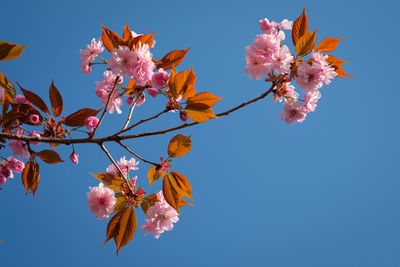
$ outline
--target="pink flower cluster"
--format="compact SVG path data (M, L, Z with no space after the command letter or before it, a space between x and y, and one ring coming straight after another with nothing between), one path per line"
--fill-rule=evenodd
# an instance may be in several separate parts
M113 50L111 59L108 60L108 64L114 74L121 76L132 78L134 79L137 85L142 86L146 85L147 82L151 80L154 72L155 63L152 60L152 55L150 51L150 47L146 44L142 44L137 48L132 50L125 46L121 46Z
M96 215L97 218L102 220L107 219L112 214L114 206L116 203L116 199L114 195L114 191L110 189L105 187L101 182L98 187L89 187L90 191L87 192L88 204L89 210Z
M93 131L93 129L97 126L99 119L97 117L93 116L90 116L86 118L84 122L85 125L88 130Z
M149 219L145 219L146 223L139 228L142 230L146 230L145 235L149 234L149 233L153 234L157 240L164 231L169 231L173 229L173 223L179 222L178 214L175 209L168 204L165 199L161 191L157 194L157 198L159 201L149 208L147 212Z
M264 34L259 35L254 39L254 43L246 47L246 67L244 72L249 74L251 80L254 78L259 79L274 71L280 74L290 73L291 64L294 62L294 58L286 45L282 45L281 43L285 38L285 33L278 29L291 29L291 22L287 21L284 21L280 24L276 24L275 22L269 23L267 19L265 19L260 21L261 28L264 32Z
M81 67L82 73L86 74L90 74L92 70L91 69L91 64L98 56L98 55L104 51L101 40L100 39L97 43L94 37L89 45L87 45L85 49L80 51L81 57Z
M12 178L14 177L13 172L20 173L22 172L25 166L23 162L16 159L12 157L7 158L7 159L0 163L0 185L5 184L8 178Z
M126 176L130 170L134 170L132 171L138 170L138 169L137 165L140 163L133 158L132 158L128 161L124 155L118 162L118 165L124 175ZM114 175L120 175L120 174L116 167L112 164L113 165L109 165L106 171L107 171L107 173Z
M117 77L118 76L114 75L111 71L106 71L103 75L105 79L105 80L100 82L96 82L97 85L96 90L96 95L100 98L103 105L105 106L107 102L109 96L115 84ZM118 91L115 90L112 95L108 107L108 111L111 115L116 110L118 114L122 113L121 109L120 109L122 105L122 100L118 92ZM123 79L120 75L119 78L118 83L122 83Z
M25 142L20 140L11 140L11 141L8 145L11 149L13 152L14 157L19 157L20 159L24 159L22 158L26 157L28 158L30 154L29 153L28 149L26 146ZM23 135L25 134L25 131L20 128L16 128L14 131L14 134Z

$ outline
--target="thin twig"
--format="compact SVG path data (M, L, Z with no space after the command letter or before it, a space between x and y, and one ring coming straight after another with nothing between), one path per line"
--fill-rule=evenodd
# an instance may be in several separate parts
M133 114L133 111L136 105L136 100L135 102L131 107L129 111L129 113L126 121L122 129L123 130L125 130L128 126L130 122L132 114Z
M126 146L123 144L118 140L119 141L115 141L124 148L130 153L134 155L134 156L147 163L151 164L155 166L159 165L158 164L147 160L142 157L134 152Z
M105 106L102 114L98 122L98 123L94 129L89 137L91 140L95 134L95 133L100 125L107 111L110 100L114 92L119 80L119 76L117 76L114 84L112 90L109 95Z

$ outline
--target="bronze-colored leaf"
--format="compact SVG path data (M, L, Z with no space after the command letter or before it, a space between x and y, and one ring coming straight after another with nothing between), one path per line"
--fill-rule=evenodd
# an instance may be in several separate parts
M133 38L133 45L137 48L141 45L147 44L150 47L152 47L154 42L153 36L154 38L155 33L152 34L142 34L137 36ZM134 47L130 47L131 49Z
M191 186L187 178L183 175L177 172L173 171L169 174L168 179L170 179L171 184L174 188L181 196L190 198L193 202L192 195L192 193Z
M105 25L101 24L102 26L103 31L102 36L102 41L106 49L110 52L112 52L114 48L117 48L124 43L124 40L120 38L117 34L113 32L109 29L103 26Z
M298 39L305 34L308 33L308 19L305 13L305 8L304 8L302 13L299 18L296 19L293 25L292 30L292 39L294 46L296 46Z
M167 177L170 175L168 175L164 177L163 181L163 185L162 192L163 190L163 195L167 203L172 207L180 214L179 209L179 205L180 203L182 198L179 194L174 188L171 183L170 179Z
M117 250L117 256L120 249L124 246L129 243L129 242L133 237L136 230L137 225L136 214L132 207L125 207L118 212L110 221L107 227L106 241L104 242L103 246L113 237L116 244Z
M213 118L217 118L217 117L212 110L212 109L204 105L192 104L191 105L187 105L184 110L185 110L188 116L194 121L201 123Z
M62 114L63 108L63 100L61 95L58 89L57 89L52 81L49 91L49 96L53 112L54 116L57 117Z
M18 58L22 53L23 49L28 46L22 46L12 43L8 42L0 41L0 61L10 60Z
M3 88L4 88L5 93L8 95L9 99L15 100L14 99L16 95L16 89L14 85L10 82L4 74L0 72L0 87Z
M100 181L107 187L115 191L122 191L123 187L123 185L125 182L121 177L107 173L101 173L97 174L91 174Z
M190 70L180 72L173 75L170 75L169 87L171 91L173 97L176 98L182 95L182 98L185 99L192 97L196 94L196 92L194 86L196 82L196 76L191 68Z
M211 107L217 102L223 98L219 97L218 97L208 92L200 92L194 96L187 99L187 105L196 104L203 104L207 106L207 107Z
M45 113L49 115L50 117L50 113L48 108L44 101L39 96L32 92L26 89L22 88L18 82L17 83L24 95L26 99Z
M315 31L308 33L305 34L299 38L296 44L296 52L298 56L302 56L306 55L311 52L315 45L316 33L318 29L315 30Z
M168 70L178 66L182 61L191 47L188 48L184 50L174 50L168 53L160 60L156 63L156 67L159 69L161 68L165 70Z
M62 162L64 162L60 157L58 153L54 151L50 150L43 150L36 154L43 160L43 161L49 164L54 164Z
M149 170L147 174L149 181L149 186L151 186L154 182L158 181L163 175L165 173L161 171L161 172L158 171L156 166L152 166Z
M142 209L144 213L148 216L147 212L149 208L155 204L155 203L159 201L157 197L157 194L152 194L142 199L141 206Z
M322 41L315 47L315 51L324 52L329 52L335 50L340 40L342 40L344 37L338 39L330 37L328 37Z
M190 151L191 147L191 143L190 136L186 136L179 134L178 134L170 140L168 148L168 155L173 158L183 156Z
M337 77L347 77L354 78L354 77L345 73L341 66L346 63L348 63L347 61L343 61L336 57L331 55L328 55L327 62L332 65L332 66L337 74L336 78Z
M85 124L85 119L88 117L92 116L96 116L101 110L102 109L96 110L88 108L83 108L85 109L81 109L74 113L70 115L65 118L65 125L69 126L73 126L75 127L80 126L84 126Z
M123 30L123 34L122 39L126 42L133 38L132 35L132 31L129 29L128 24L127 22Z
M28 194L30 189L33 194L35 197L35 193L40 183L39 166L38 164L34 162L34 157L32 154L29 160L25 165L24 169L21 176L22 180L22 182L26 190L26 194Z
M113 209L113 213L115 213L119 211L123 208L127 206L127 198L121 193L117 193L115 196L117 201L116 202Z

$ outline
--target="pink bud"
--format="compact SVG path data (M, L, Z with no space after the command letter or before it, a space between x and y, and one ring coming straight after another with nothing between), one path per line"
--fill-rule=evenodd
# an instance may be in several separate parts
M8 158L8 160L6 164L7 167L11 169L11 170L15 172L20 173L22 172L25 166L25 164L21 161L18 160L14 158Z
M180 115L179 113L180 119L184 122L186 122L188 119L189 118L186 112L184 111L180 111Z
M126 99L126 103L129 105L132 105L134 102L134 97L129 97Z
M78 153L77 155L74 151L70 156L70 159L72 163L77 164L78 164L79 158Z
M151 81L152 86L158 89L165 87L169 80L169 74L162 69L158 69L160 70L158 72L153 74Z
M35 124L39 123L39 115L35 114L31 114L30 116L29 114L29 122L33 124Z
M145 101L145 96L143 93L143 95L138 98L140 99L137 99L136 104L139 108Z
M7 180L7 179L4 175L0 174L0 185L3 184L5 184Z
M154 88L147 88L146 90L148 94L152 96L152 97L156 97L159 91L158 89Z
M91 131L97 126L99 119L97 117L93 116L90 116L86 118L84 122L86 127L87 127L87 129Z

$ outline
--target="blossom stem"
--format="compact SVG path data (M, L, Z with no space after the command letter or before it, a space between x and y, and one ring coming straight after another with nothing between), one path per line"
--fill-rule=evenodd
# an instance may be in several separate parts
M136 105L136 100L135 103L134 102L129 111L129 113L127 119L122 129L123 130L125 130L128 126L130 122L132 114L133 114L133 111Z
M141 160L147 163L151 164L155 166L159 165L158 164L147 160L142 157L134 152L126 146L125 145L120 142L122 141L115 141L130 153Z

